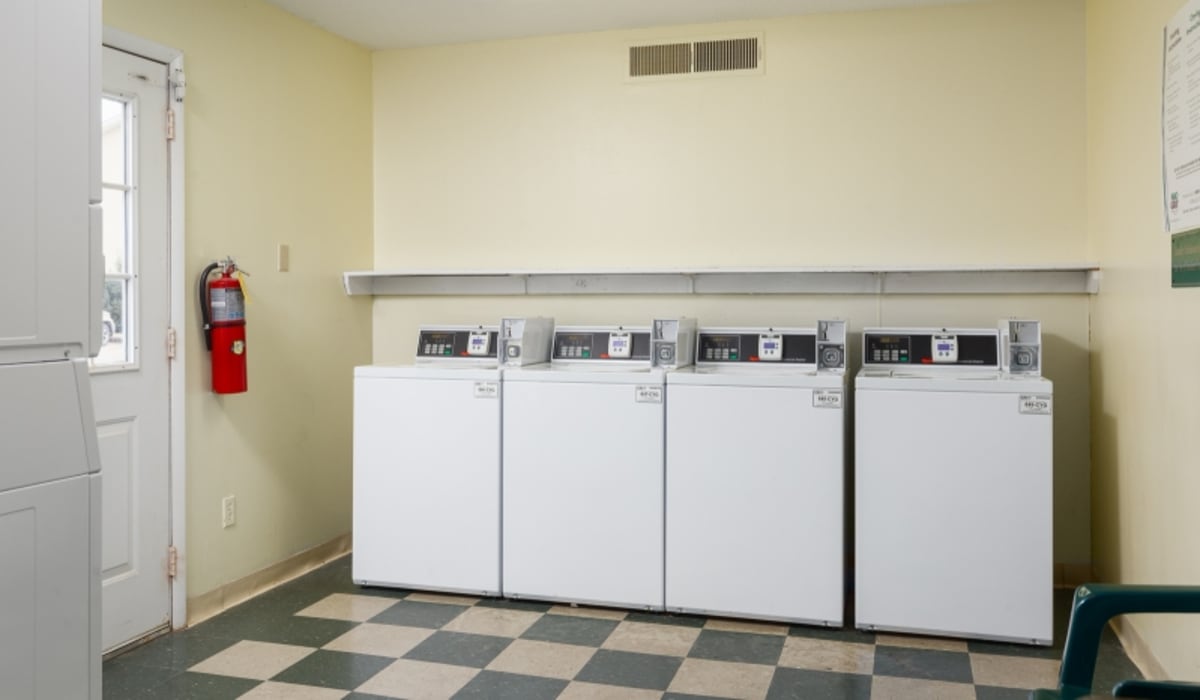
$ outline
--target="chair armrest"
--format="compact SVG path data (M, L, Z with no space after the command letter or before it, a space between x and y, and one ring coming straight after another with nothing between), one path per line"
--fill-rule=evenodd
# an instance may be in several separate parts
M1169 586L1102 584L1086 584L1076 589L1064 650L1060 678L1060 689L1087 694L1091 689L1098 652L1100 638L1104 628L1112 617L1132 613L1200 613L1200 586Z
M1113 692L1114 697L1133 697L1145 700L1194 700L1200 696L1200 684L1164 681L1125 680L1119 683L1114 687Z

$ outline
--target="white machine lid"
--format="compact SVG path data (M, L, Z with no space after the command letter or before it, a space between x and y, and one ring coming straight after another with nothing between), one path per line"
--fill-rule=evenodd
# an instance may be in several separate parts
M856 390L929 391L991 393L1034 393L1047 394L1053 392L1053 383L1045 377L1007 374L999 371L980 371L963 370L955 372L943 369L927 370L922 367L899 369L880 369L863 367L857 375L855 381Z
M364 378L368 377L379 378L402 379L408 378L429 379L482 380L497 381L501 375L500 370L497 366L488 367L466 364L449 366L445 365L372 365L355 367L355 378Z
M527 367L508 369L504 370L504 380L508 382L536 382L618 384L664 384L665 371L657 368L643 367L602 366L582 367L578 365L538 365Z
M779 387L829 389L844 389L846 384L846 377L845 373L819 372L812 368L795 367L790 369L785 366L771 367L769 371L750 370L750 368L720 367L704 367L690 367L668 372L666 378L667 385L754 387Z

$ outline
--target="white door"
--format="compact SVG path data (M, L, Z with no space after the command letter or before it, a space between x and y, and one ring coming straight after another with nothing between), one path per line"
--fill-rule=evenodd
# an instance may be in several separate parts
M93 362L92 379L103 477L102 520L103 649L109 650L169 624L170 607L167 559L169 524L169 381L166 343L169 320L168 253L167 66L113 49L103 49L102 145L103 237L106 277L101 351Z
M666 606L671 609L840 624L843 616L843 482L843 410L813 407L813 389L796 387L706 386L672 384L668 388L666 495Z
M83 301L92 295L89 240L90 173L88 167L92 146L91 110L93 87L89 80L89 10L78 0L5 0L0 3L0 23L5 37L0 43L0 93L6 98L0 117L0 258L5 264L0 287L0 363L61 359L66 353L79 358L86 356L90 308Z
M411 376L406 378L360 377L355 378L354 413L354 541L353 579L366 583L497 595L500 591L500 397L476 391L481 382L499 383L496 369L478 372L458 371L464 379Z
M4 679L2 695L7 698L87 698L93 681L89 673L89 588L94 581L89 574L88 540L91 476L81 475L44 484L0 492L0 551L5 552L5 564L0 569L0 649L0 679Z
M635 607L663 608L663 460L664 404L639 402L638 385L610 383L563 383L540 381L507 381L503 389L503 589L505 594Z
M1022 414L1017 393L859 390L856 394L856 624L945 635L1050 643L1053 631L1052 415Z

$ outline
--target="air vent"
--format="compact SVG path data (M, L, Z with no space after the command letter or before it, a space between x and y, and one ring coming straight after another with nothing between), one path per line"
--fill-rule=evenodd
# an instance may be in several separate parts
M761 38L757 36L735 38L664 43L629 47L629 78L675 77L730 72L761 72Z
M639 77L684 74L691 73L691 57L692 45L687 43L655 45L630 47L630 77Z
M758 67L758 38L743 38L715 41L703 41L694 43L694 71L698 73L703 72L738 70L751 70Z

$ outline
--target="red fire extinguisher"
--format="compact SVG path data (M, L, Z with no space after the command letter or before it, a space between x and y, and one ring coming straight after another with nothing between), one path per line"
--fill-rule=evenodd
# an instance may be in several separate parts
M212 389L217 395L247 392L247 379L245 321L245 299L241 281L237 275L238 269L231 257L221 261L210 263L200 275L198 287L199 300L207 349L211 352ZM219 270L220 274L214 278L209 279L213 272Z

